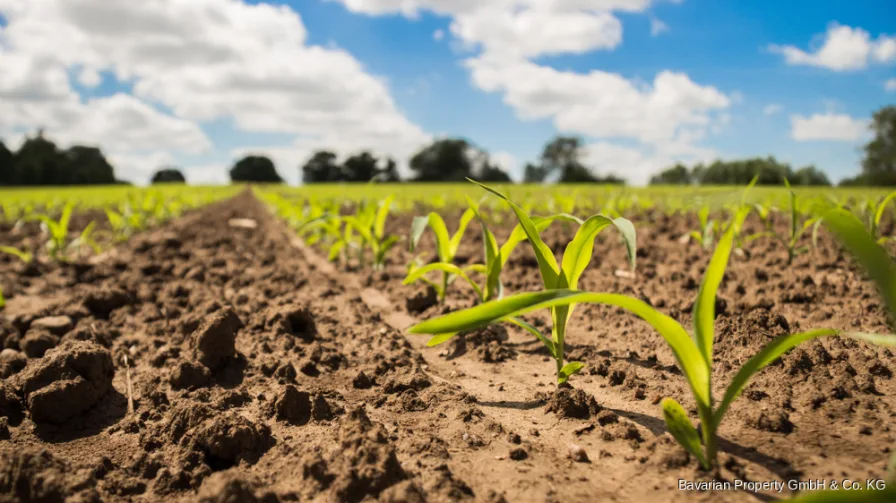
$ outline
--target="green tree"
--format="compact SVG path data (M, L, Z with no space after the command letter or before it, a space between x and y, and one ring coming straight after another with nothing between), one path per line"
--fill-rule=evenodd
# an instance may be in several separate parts
M76 145L62 152L63 161L58 180L53 184L95 185L115 183L114 169L99 148Z
M365 151L348 158L342 163L340 181L357 182L366 182L372 179L378 172L378 159L368 152Z
M865 156L862 162L862 173L869 184L878 186L883 185L891 186L896 184L896 105L889 105L880 109L873 114L870 128L874 135L872 139L864 148Z
M170 183L186 183L186 179L183 173L178 169L174 167L165 167L160 169L154 173L151 179L151 184Z
M792 185L811 186L831 186L831 182L824 172L818 169L813 164L799 169L794 172L790 182Z
M446 138L437 140L414 155L409 162L410 168L415 174L414 181L423 182L452 181L463 181L473 174L473 162L469 155L471 145L467 140L458 138Z
M301 168L303 183L318 183L339 181L341 178L340 168L336 161L337 155L329 151L322 150L315 152Z
M543 183L549 174L547 170L541 166L530 163L527 163L524 169L524 183Z
M679 163L672 167L665 170L651 178L649 182L650 185L690 185L692 182L692 177L690 172L687 167Z
M268 158L264 156L249 155L237 161L229 173L232 182L282 183L284 181L277 172L274 163Z
M757 185L782 185L785 178L793 178L793 172L788 164L779 162L772 156L765 158L753 158L729 161L717 160L707 166L699 165L695 166L692 178L702 185L745 185L758 175Z
M0 186L10 186L16 184L16 174L13 154L1 140L0 143Z
M43 130L39 130L37 136L31 138L27 138L21 147L14 155L14 162L17 180L19 185L51 185L58 184L61 177L61 170L65 161L64 157L53 142L44 137Z

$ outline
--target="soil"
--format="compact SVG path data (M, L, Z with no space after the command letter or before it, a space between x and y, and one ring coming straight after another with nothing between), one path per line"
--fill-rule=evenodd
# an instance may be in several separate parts
M454 282L443 306L422 285L401 286L409 256L404 246L395 247L384 272L370 273L327 262L321 253L304 247L249 191L233 199L208 206L90 260L26 270L12 260L0 259L0 276L10 301L0 317L0 501L206 501L487 501L767 501L789 493L681 492L677 481L711 479L666 433L658 401L673 396L696 418L686 383L664 343L648 326L618 309L578 305L567 336L568 359L587 363L586 370L570 379L571 388L556 389L553 363L538 341L514 327L488 328L436 348L425 348L426 338L404 334L413 322L475 303L472 289ZM721 425L721 478L759 481L882 478L896 436L890 427L896 406L895 361L891 350L833 337L802 345L757 375ZM818 247L786 267L786 251L773 241L758 241L732 260L717 304L714 391L718 397L739 366L777 334L820 327L887 332L886 318L873 287L824 234ZM691 306L710 252L678 240L694 224L689 218L648 212L635 221L639 244L637 275L626 274L624 249L609 230L595 245L594 260L580 282L581 289L635 294L688 326ZM538 289L541 280L525 242L513 255L503 276L507 293ZM471 264L482 254L481 236L473 223L458 253ZM544 238L558 253L573 231L555 224ZM411 215L392 218L387 230L406 236ZM548 312L525 316L533 325L550 329ZM0 243L17 243L21 238L10 229L1 229ZM229 225L234 218L255 220L256 227ZM419 249L434 250L429 231ZM494 229L502 242L510 224Z

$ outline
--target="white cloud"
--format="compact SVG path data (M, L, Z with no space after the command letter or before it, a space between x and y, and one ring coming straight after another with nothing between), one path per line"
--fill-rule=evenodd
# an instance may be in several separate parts
M777 114L783 110L783 107L779 104L772 103L767 105L763 108L763 114L768 116Z
M610 11L644 12L653 0L491 0L487 2L479 0L338 0L353 12L374 15L399 13L412 18L427 10L454 18L449 30L470 50L480 47L486 51L528 57L565 53L582 53L597 49L612 49L618 46L622 37L622 24Z
M862 29L841 25L835 22L830 24L825 34L815 37L808 52L794 46L770 45L769 49L784 56L786 63L790 65L804 65L821 67L836 71L847 71L864 69L871 63L891 63L896 61L896 37L882 34L873 40L868 32Z
M650 17L650 30L651 36L655 37L670 30L669 26L665 23L659 19L655 17Z
M525 120L552 119L558 130L602 138L633 138L645 143L652 143L672 140L684 128L691 126L702 128L710 125L712 111L728 108L730 99L714 88L697 85L684 74L665 71L656 76L652 85L640 85L617 74L594 70L586 74L560 71L526 61L498 61L485 55L467 61L475 85L488 92L504 92L504 102L515 109L520 118Z
M884 83L884 87L886 91L896 91L896 78L891 78Z
M437 41L443 40L444 36L444 30L440 29L438 29L433 32L433 39Z
M621 75L598 70L585 73L559 70L533 62L536 57L552 54L572 54L615 49L622 42L622 24L613 13L617 11L645 12L652 0L497 0L486 2L475 0L338 0L355 12L376 15L396 13L412 17L424 9L452 18L450 29L460 49L479 52L462 63L469 69L473 85L485 92L501 93L504 101L523 120L551 120L558 131L565 134L576 134L595 139L594 158L618 166L619 174L636 183L646 182L648 170L661 168L670 160L698 160L712 152L697 145L708 133L716 133L726 125L727 114L723 113L738 96L736 92L729 96L713 87L696 84L684 73L661 71L648 83L627 79ZM660 20L651 17L651 30L655 36L667 28ZM633 146L622 147L605 140L633 140Z
M304 142L339 149L373 148L397 156L406 155L430 139L428 134L407 119L397 108L384 81L366 72L362 65L343 49L306 45L306 30L298 14L286 6L247 4L237 0L157 0L149 2L108 2L104 0L32 0L12 3L0 0L0 11L9 21L0 33L0 130L46 124L50 137L89 138L110 149L179 150L190 152L209 146L198 124L221 119L244 131L293 134ZM101 71L133 84L134 96L107 97L83 105L69 83L69 72L80 69L79 81L86 86L98 84ZM138 128L130 125L127 118L136 119Z
M842 114L826 113L824 114L815 114L809 117L797 115L791 115L791 137L797 141L806 141L819 140L856 142L868 135L868 120L855 118Z

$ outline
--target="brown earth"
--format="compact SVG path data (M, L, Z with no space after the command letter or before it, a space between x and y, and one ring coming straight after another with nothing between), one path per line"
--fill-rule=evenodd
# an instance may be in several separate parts
M733 492L699 494L677 491L678 479L709 479L665 431L657 401L668 395L693 408L684 380L660 337L631 315L603 307L578 306L567 337L568 357L589 365L570 381L575 389L555 392L553 365L535 340L512 328L492 328L436 348L423 348L426 339L402 334L409 323L473 303L472 291L459 282L451 286L446 306L434 305L422 286L401 286L408 253L396 247L385 272L370 274L327 263L317 252L303 248L248 192L138 237L94 262L52 267L25 275L14 262L0 261L0 278L14 285L0 324L0 373L0 501L565 501L749 501L779 498L789 494ZM894 357L889 350L848 340L828 339L805 344L759 374L733 406L721 428L721 477L729 480L881 479L894 439ZM748 256L734 257L722 288L717 321L715 390L718 397L738 367L776 334L819 327L885 332L886 320L873 288L824 235L820 247L785 267L786 252L773 242L758 241L748 247ZM638 276L615 273L625 267L624 251L610 231L595 246L595 258L579 288L635 294L686 324L709 252L677 242L692 221L650 213L638 220ZM524 243L516 252L503 276L507 293L538 289L540 279ZM472 263L483 253L478 227L473 223L459 253ZM571 231L558 224L546 233L546 242L559 253ZM405 235L411 217L397 216L389 225L390 231ZM258 228L231 227L231 218L255 219ZM549 326L548 313L527 316L533 324ZM420 250L434 250L429 233Z

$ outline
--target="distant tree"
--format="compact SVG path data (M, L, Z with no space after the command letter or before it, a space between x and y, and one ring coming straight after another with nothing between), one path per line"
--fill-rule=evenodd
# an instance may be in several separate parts
M249 155L236 162L229 173L232 182L282 183L284 181L277 172L274 163L268 158L264 156Z
M151 179L151 184L170 183L186 183L186 178L180 170L174 167L165 167L160 169L154 173Z
M676 164L676 165L652 177L649 182L650 185L690 185L692 182L691 174L687 167L681 164Z
M16 173L13 154L1 140L0 143L0 186L10 186L16 184Z
M863 174L859 174L859 175L841 180L838 184L838 186L843 187L866 187L871 185L871 182L867 175Z
M831 182L825 173L817 168L813 164L799 169L793 173L793 177L789 180L792 185L811 186L831 186Z
M487 163L479 170L479 173L475 175L475 179L484 182L507 183L512 182L510 176L498 166Z
M524 183L543 183L549 174L545 168L531 163L527 163L524 169Z
M62 152L63 162L58 183L66 185L72 184L77 185L94 185L113 184L115 180L114 169L99 148L76 145Z
M415 154L409 161L410 169L416 174L414 180L420 182L455 181L463 181L472 174L472 161L468 155L471 146L467 140L455 138L439 139Z
M341 180L349 182L366 182L371 180L378 172L378 159L368 152L365 151L347 158L343 163L341 169Z
M65 161L64 157L53 142L44 137L43 130L39 130L37 136L28 138L14 155L15 169L19 185L50 185L59 184L61 177L61 170Z
M729 161L716 160L708 166L696 165L692 174L692 179L703 185L747 185L755 176L759 176L757 185L782 185L785 178L793 178L793 172L788 164L778 162L773 156L766 158L757 158Z
M323 150L312 153L312 155L301 168L303 183L312 183L335 182L341 180L341 171L339 165L336 163L337 155L331 152Z
M869 184L878 186L885 185L889 186L896 185L896 105L889 105L880 109L873 114L870 129L874 132L874 137L864 148L865 156L862 162L862 173Z
M562 136L557 136L546 144L539 159L539 165L528 164L525 169L524 179L529 182L542 182L556 175L559 183L624 183L624 180L614 176L604 177L599 176L582 163L582 139L578 137Z

